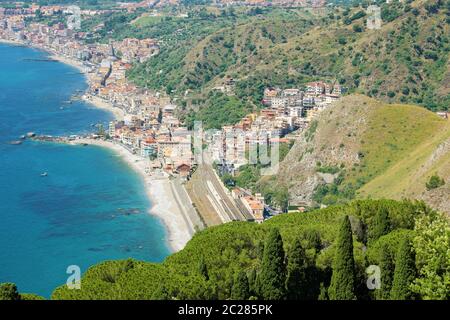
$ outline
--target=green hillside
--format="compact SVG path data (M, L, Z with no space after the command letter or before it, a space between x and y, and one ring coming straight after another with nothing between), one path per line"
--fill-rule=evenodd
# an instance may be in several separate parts
M420 197L420 193L424 192L426 183L431 176L436 173L448 182L449 176L450 154L448 148L439 153L439 148L450 142L450 125L449 121L439 118L433 114L417 107L401 105L385 105L377 110L369 124L370 129L361 138L368 143L363 147L366 156L363 162L367 164L367 171L366 176L369 181L360 191L359 196L402 198L403 197Z
M166 92L179 100L185 109L184 115L189 125L195 120L203 120L207 127L219 127L226 123L235 123L248 112L260 107L259 103L264 86L274 83L296 83L298 79L285 73L288 65L287 57L281 60L281 52L277 51L277 46L288 42L291 37L302 35L314 25L311 21L318 19L316 14L304 9L294 9L290 10L275 8L241 8L220 10L203 7L193 18L160 22L149 21L147 16L135 21L134 25L150 24L151 28L160 26L166 29L168 24L176 26L176 32L165 34L160 54L143 64L137 65L129 73L130 79L139 85ZM221 85L228 76L238 80L233 95L226 95L212 89ZM218 112L230 116L223 119L216 119ZM276 66L281 63L283 64L282 69Z
M272 219L260 225L246 222L235 222L207 229L196 234L183 250L169 257L161 264L133 261L107 261L90 268L83 276L81 290L69 290L64 286L57 289L52 295L53 299L227 299L232 297L234 276L241 271L245 272L250 283L250 295L258 297L258 276L261 271L267 237L274 228L280 231L288 261L291 247L298 238L304 251L306 279L302 290L305 299L317 299L320 293L320 287L329 285L334 257L337 234L344 215L349 215L352 226L355 266L355 293L359 299L375 299L376 295L365 287L365 268L370 264L378 264L381 257L381 247L395 254L400 240L406 237L410 239L421 238L418 222L425 218L434 221L448 222L443 216L432 212L420 203L366 200L354 202L349 205L332 207L307 213L286 214ZM389 230L375 234L379 212L388 212ZM444 261L438 273L440 277L448 276L448 262ZM423 254L418 246L418 263ZM423 266L419 263L417 267L420 276ZM435 252L437 258L442 258L439 253Z
M217 126L227 121L218 121L209 115L224 105L223 100L230 101L224 111L234 115L229 122L251 110L259 107L264 87L270 85L285 87L299 86L311 80L322 79L330 81L338 81L352 92L358 92L390 102L398 102L419 104L433 110L446 109L449 103L449 30L450 12L449 1L418 1L396 2L382 5L381 15L383 22L380 30L367 29L365 7L338 8L317 11L305 9L274 9L228 12L228 25L222 25L221 11L205 15L202 37L195 37L176 42L162 49L161 54L142 65L137 65L129 74L136 83L157 90L166 90L181 101L186 108L185 114L189 125L194 119L201 119L211 126ZM212 89L231 77L237 81L231 94L211 94Z
M322 113L308 129L302 133L281 165L279 173L275 179L276 185L288 188L292 205L305 202L310 205L319 204L332 204L357 198L365 198L422 199L435 208L450 213L450 205L446 199L450 198L449 180L450 130L450 122L423 108L410 105L388 104L360 95L349 95ZM444 181L444 185L432 190L427 189L426 184L432 175L437 175ZM264 186L275 182L266 178L260 181L256 189L264 190Z

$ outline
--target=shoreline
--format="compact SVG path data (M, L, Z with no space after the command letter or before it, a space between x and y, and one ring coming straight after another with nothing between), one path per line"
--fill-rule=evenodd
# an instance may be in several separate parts
M71 141L69 145L77 145L86 144L106 148L113 151L132 169L143 179L145 190L150 203L149 214L155 216L163 223L166 233L166 242L170 251L173 253L181 250L192 237L189 228L184 219L184 214L176 203L176 196L172 190L171 181L167 176L150 176L147 172L144 159L132 153L122 145L109 141L83 138L75 141ZM0 39L0 43L29 47L45 52L50 58L73 67L82 73L89 85L89 80L88 73L82 62L75 59L59 55L49 50L17 41ZM114 106L108 101L96 96L92 96L84 92L82 100L96 108L105 110L111 113L116 120L123 120L126 114L124 110Z
M83 63L74 59L68 58L64 56L58 55L52 52L40 47L32 47L42 50L48 54L50 59L56 60L57 61L71 66L75 68L81 72L84 76L87 76L87 73L84 66L83 67Z
M20 42L12 40L8 40L6 39L0 38L0 44L5 44L21 46L26 46L26 45Z
M151 203L148 213L158 218L164 225L166 232L166 241L171 252L173 253L183 249L186 244L192 237L187 226L182 213L176 204L175 197L172 191L170 179L164 175L148 175L144 159L132 153L120 144L109 141L85 138L81 138L69 143L71 145L81 145L86 144L111 150L115 153L132 169L143 179L146 193Z
M82 97L82 100L87 103L95 107L96 108L104 110L110 112L114 117L114 119L119 121L124 120L125 116L125 112L122 108L115 107L109 102L108 102L101 98L95 96L91 96L87 97L85 93Z
M108 101L96 96L88 95L85 91L81 99L91 105L95 107L100 109L105 110L113 114L114 118L119 121L124 120L125 116L125 112L123 109L116 107ZM49 54L50 58L62 63L72 66L81 72L89 85L90 80L86 68L81 61L71 58L59 55L52 52L39 47L37 48L42 50Z
M0 38L0 44L14 45L18 46L29 47L35 49L40 50L46 53L50 59L56 60L56 61L70 66L78 70L85 78L86 82L90 85L89 73L88 73L86 65L85 67L82 62L73 58L68 57L60 55L48 49L14 40L9 40ZM114 116L115 120L122 121L125 117L125 112L120 108L114 106L108 101L96 96L91 96L87 97L87 92L84 92L82 100L89 104L97 108L108 111Z

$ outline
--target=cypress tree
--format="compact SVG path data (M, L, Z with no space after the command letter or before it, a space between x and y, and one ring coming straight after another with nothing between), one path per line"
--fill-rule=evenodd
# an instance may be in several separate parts
M336 241L336 250L333 265L333 269L330 288L329 288L328 293L330 300L351 300L356 299L355 292L355 266L353 254L353 243L351 226L350 221L348 216L345 216L341 225L340 228L338 237Z
M393 300L410 300L414 298L412 291L410 290L410 286L415 279L416 274L415 263L415 259L413 251L409 240L406 236L400 244L396 258L394 276L392 288L390 294L390 298Z
M18 292L17 287L15 284L11 283L2 283L4 284L0 284L0 300L21 300L21 297L19 293Z
M388 300L390 297L390 291L391 291L394 272L394 264L392 255L387 245L384 245L381 250L380 270L381 274L381 288L377 292L377 299Z
M209 279L209 275L208 270L203 258L201 258L198 268L199 272L203 277L207 282Z
M231 294L231 298L234 300L245 300L249 298L250 294L249 286L249 282L246 274L244 271L240 271L235 278L233 285Z
M265 244L261 271L258 277L258 293L261 298L267 300L279 300L284 299L286 294L285 290L286 274L284 261L285 257L281 235L277 229L272 229Z
M287 274L286 282L287 298L291 300L305 299L306 283L306 265L305 252L301 244L301 241L298 237L294 242L288 253Z
M375 216L370 226L369 235L369 241L373 241L376 240L382 236L387 234L390 232L391 228L391 224L389 216L388 210L384 208L381 208Z

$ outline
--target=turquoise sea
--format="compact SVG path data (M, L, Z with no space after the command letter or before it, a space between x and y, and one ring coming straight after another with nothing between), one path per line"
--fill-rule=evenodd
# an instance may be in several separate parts
M165 230L161 221L147 213L150 207L141 178L110 150L92 146L71 146L27 141L21 145L10 145L9 142L30 131L40 134L64 135L95 131L91 124L102 123L106 124L113 118L110 114L80 101L69 104L63 104L78 90L84 90L87 86L84 77L76 69L58 62L36 61L47 57L44 52L29 48L0 44L0 278L0 282L13 282L17 284L20 292L31 292L49 297L54 288L65 283L68 276L65 271L69 265L78 265L83 273L90 266L103 260L133 258L155 262L162 261L170 252L165 239ZM41 172L48 172L48 177L41 177Z

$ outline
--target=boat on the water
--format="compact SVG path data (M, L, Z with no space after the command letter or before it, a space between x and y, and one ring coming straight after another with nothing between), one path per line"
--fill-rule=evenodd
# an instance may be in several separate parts
M48 176L48 173L46 172L42 172L44 173L40 173L42 174L39 176L44 177Z

